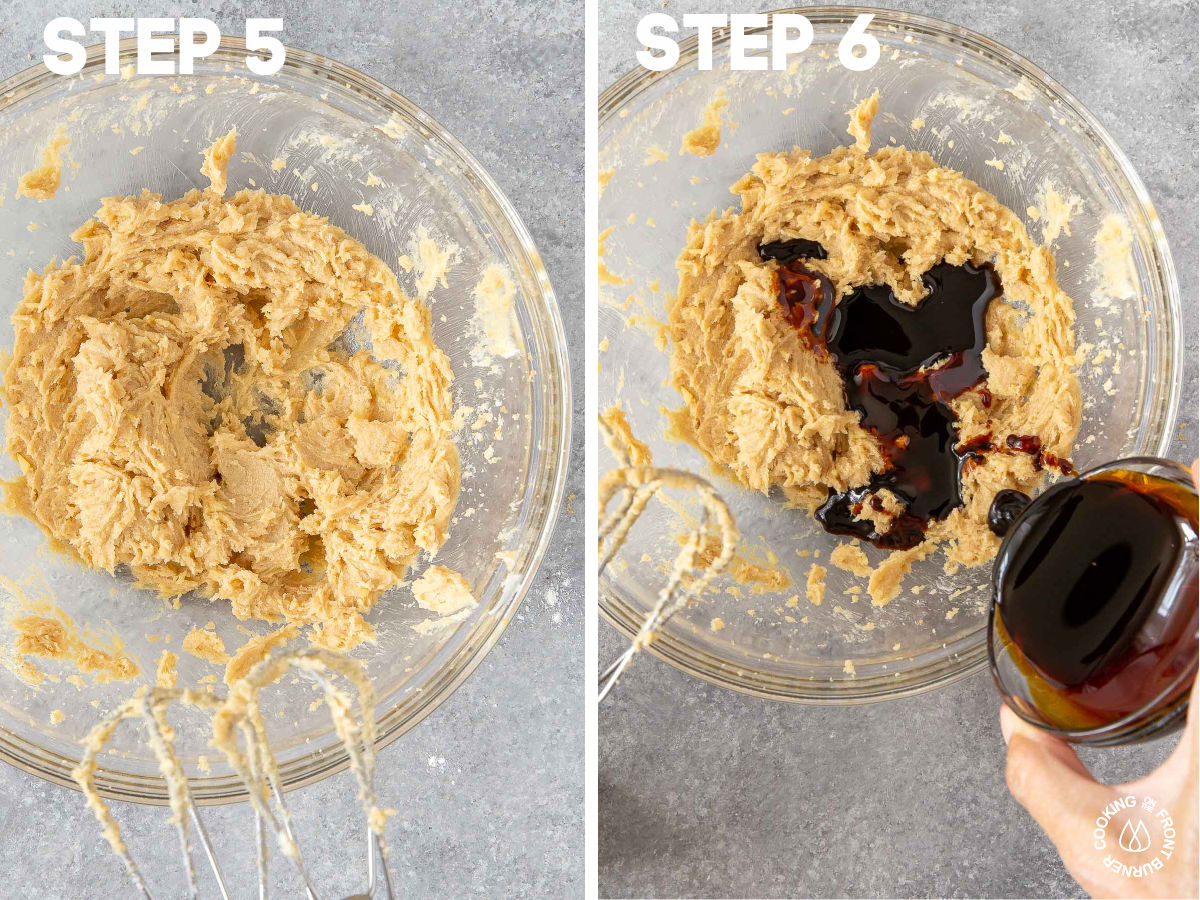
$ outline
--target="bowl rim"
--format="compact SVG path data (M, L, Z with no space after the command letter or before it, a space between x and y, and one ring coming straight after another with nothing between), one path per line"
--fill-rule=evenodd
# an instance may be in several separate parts
M537 380L543 405L541 427L530 436L539 452L521 504L532 513L523 531L537 536L526 549L524 564L506 583L515 585L508 601L493 614L480 617L468 636L435 670L431 682L387 710L376 709L378 732L374 747L380 751L428 716L458 689L487 656L516 614L538 570L557 528L568 471L572 420L572 388L568 347L555 290L532 236L513 203L477 159L446 127L397 91L358 70L319 54L285 44L284 69L293 69L307 79L334 83L415 127L422 140L437 146L468 178L511 234L497 234L508 252L516 252L537 292L527 298L532 320L531 338L545 358L539 360ZM0 760L49 782L79 790L69 771L78 761L13 734L0 725ZM347 751L337 738L281 766L281 789L290 791L321 780L349 768ZM101 797L148 805L168 805L163 777L118 772L99 766L95 785ZM9 110L61 76L51 73L40 61L0 82L0 110ZM190 778L195 802L201 806L240 802L248 795L233 775L214 778ZM253 56L243 38L222 34L217 48L205 61ZM69 78L80 78L104 65L105 44L87 45L83 69ZM118 43L122 62L136 53L137 38L129 37ZM178 50L155 55L160 58L178 58ZM410 708L400 715L400 705L412 700ZM177 73L156 77L191 78Z
M873 14L872 27L890 26L907 31L917 29L932 37L952 41L966 52L986 58L1028 81L1034 90L1061 103L1083 125L1094 143L1110 155L1145 221L1131 224L1149 232L1163 313L1152 336L1160 348L1150 380L1164 389L1151 396L1145 415L1148 423L1160 422L1158 435L1147 434L1147 446L1135 451L1139 455L1167 456L1180 410L1183 361L1182 313L1178 281L1164 229L1147 189L1126 155L1097 118L1060 82L1031 61L1002 44L962 26L929 15L850 5L803 6L767 10L768 26L745 29L749 34L767 30L771 15L789 13L804 15L814 26L851 23L858 15ZM962 649L899 673L848 678L774 676L698 651L680 638L664 631L647 649L675 668L704 681L754 696L811 705L855 705L916 695L953 683L988 668L987 621L954 642ZM598 99L598 140L603 130L627 104L659 81L691 66L698 55L699 34L692 34L679 41L680 56L675 65L659 72L633 66L602 91ZM598 607L604 620L631 640L636 635L642 619L604 583L599 584ZM729 43L730 27L713 29L713 48Z

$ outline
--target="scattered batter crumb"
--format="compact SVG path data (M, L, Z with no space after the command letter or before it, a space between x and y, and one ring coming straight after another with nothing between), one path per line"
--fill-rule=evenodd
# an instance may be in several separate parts
M223 639L213 630L193 628L185 637L182 644L182 649L196 658L215 664L224 665L229 662L230 657L226 652Z
M363 202L365 203L352 204L353 209L360 212L366 216L372 217L374 213L374 208L372 204ZM314 189L317 187L314 183Z
M899 592L903 580L910 570L913 564L932 552L933 547L928 541L909 550L896 551L889 555L871 574L868 586L868 590L874 606L884 606L891 602Z
M918 131L924 128L926 123L923 118L917 117L911 120L910 126L912 130Z
M61 151L71 142L61 125L42 152L42 165L22 175L19 180L16 195L43 201L54 197L60 185L62 160Z
M626 283L625 279L611 272L603 261L598 262L598 280L601 285L622 285Z
M457 248L452 246L440 247L433 239L424 225L418 227L410 246L410 253L416 260L415 266L417 273L416 289L419 297L426 299L435 286L447 287L446 276L458 253Z
M647 155L644 164L649 165L654 163L669 160L669 154L657 145L653 145L647 148Z
M73 620L63 610L55 609L52 614L38 614L14 618L11 623L15 631L14 652L18 657L33 657L70 662L82 673L91 675L94 682L122 681L134 678L140 671L135 661L125 656L119 638L113 637L113 647L107 650L88 644L81 636ZM26 664L16 673L29 683L40 684L46 676L30 664Z
M826 582L827 568L814 562L809 568L806 581L806 597L814 605L821 605L826 592Z
M947 611L944 618L948 621L954 619L958 613L960 608L956 606Z
M491 263L484 270L473 292L475 304L475 321L480 333L483 344L492 355L503 358L514 357L519 351L517 340L518 328L514 310L516 291L515 285L507 269L498 263Z
M725 624L722 618L718 617L711 618L710 626L710 630L714 632L719 632L725 628Z
M843 672L846 674L852 676L856 675L856 671L855 666L852 660L848 659L844 660Z
M602 431L606 442L615 457L622 465L645 466L650 465L652 461L651 453L648 446L634 436L625 413L619 406L615 405L602 412L599 419L604 427Z
M599 234L597 253L599 258L598 267L598 280L601 285L622 285L626 283L625 279L611 272L603 261L606 251L606 240L615 230L615 226L611 226Z
M268 657L273 649L283 645L297 636L298 628L290 624L267 634L253 636L241 647L227 663L224 674L224 683L230 686L242 679L259 663Z
M280 171L286 168L287 164L285 159L281 158L274 158L271 163L270 166L273 171Z
M875 91L871 96L848 111L849 121L846 132L854 138L854 149L865 153L870 150L871 134L871 127L878 110L879 92Z
M156 669L156 686L162 688L175 688L178 680L178 673L176 668L179 656L171 651L164 649L160 655Z
M403 121L393 112L389 117L388 121L381 126L375 126L384 134L398 141L403 140L406 132L406 127Z
M204 155L200 173L209 179L211 190L218 195L223 195L227 187L227 174L228 164L236 148L236 130L232 130L225 135L217 139L208 149Z
M1114 299L1124 299L1133 295L1135 281L1131 251L1132 241L1128 225L1124 218L1113 212L1104 218L1095 239L1095 259L1101 278L1101 290Z
M60 724L65 720L65 715L61 709L56 709L51 712L49 719L51 723L55 725Z
M1004 162L998 158L991 159L985 160L984 164L1000 171L1004 170L1005 166Z
M602 192L614 176L616 172L615 168L611 168L609 169L600 171L598 174L598 179L599 187Z
M718 89L705 109L703 123L683 136L680 152L705 157L712 155L719 146L721 139L721 113L730 105L723 89Z
M1046 180L1042 185L1042 200L1039 212L1045 219L1042 229L1043 243L1048 244L1058 238L1060 234L1071 235L1070 223L1080 206L1080 198L1072 196L1064 197Z
M1017 84L1008 90L1013 96L1018 98L1027 102L1031 101L1035 98L1036 94L1033 84L1023 75L1021 75Z
M873 573L865 552L855 543L846 543L836 547L830 554L830 562L839 568L858 577L867 578Z
M410 628L422 635L426 635L446 630L466 619L478 603L466 579L455 571L439 565L431 565L413 584L413 592L418 606L425 610L438 613L438 617L410 624Z
M478 604L469 584L460 573L440 565L432 565L412 584L412 592L420 608L443 616L449 616L472 609Z
M757 562L747 558L748 547L742 543L726 567L725 574L739 584L750 587L750 594L759 595L781 591L789 587L792 583L788 571L778 564L778 560L768 551L766 561ZM722 539L709 533L695 558L697 567L702 568L709 566L717 557L722 546ZM680 535L676 537L681 545L686 539L686 535Z

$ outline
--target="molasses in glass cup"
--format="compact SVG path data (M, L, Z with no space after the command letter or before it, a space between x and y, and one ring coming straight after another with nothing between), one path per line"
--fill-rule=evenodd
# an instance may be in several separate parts
M1197 496L1189 470L1172 461L1138 457L1106 464L1054 485L1032 501L1013 491L1001 492L993 503L990 525L1004 538L993 569L993 603L989 620L989 655L996 684L1013 712L1030 723L1073 742L1101 746L1133 742L1166 733L1182 725L1198 666L1197 578Z

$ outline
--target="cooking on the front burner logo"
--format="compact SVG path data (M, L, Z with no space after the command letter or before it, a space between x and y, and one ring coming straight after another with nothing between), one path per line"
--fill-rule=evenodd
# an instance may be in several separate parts
M1106 853L1102 864L1115 873L1133 878L1141 878L1163 869L1174 854L1176 833L1172 817L1167 809L1160 807L1154 798L1147 796L1141 799L1140 805L1136 796L1129 795L1112 800L1096 818L1093 839L1095 849ZM1108 849L1111 835L1118 835L1116 843L1123 853L1118 857ZM1153 856L1146 858L1151 851L1156 851Z

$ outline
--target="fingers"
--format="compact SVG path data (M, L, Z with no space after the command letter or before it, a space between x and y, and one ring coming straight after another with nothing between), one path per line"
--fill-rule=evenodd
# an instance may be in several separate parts
M1160 783L1173 786L1187 784L1195 785L1200 767L1200 677L1192 687L1186 722L1178 743L1164 763L1144 780L1148 782Z
M1001 725L1008 747L1006 777L1010 792L1044 830L1070 869L1072 857L1089 850L1094 819L1107 803L1112 790L1095 781L1067 743L1022 721L1005 706L1001 713Z

